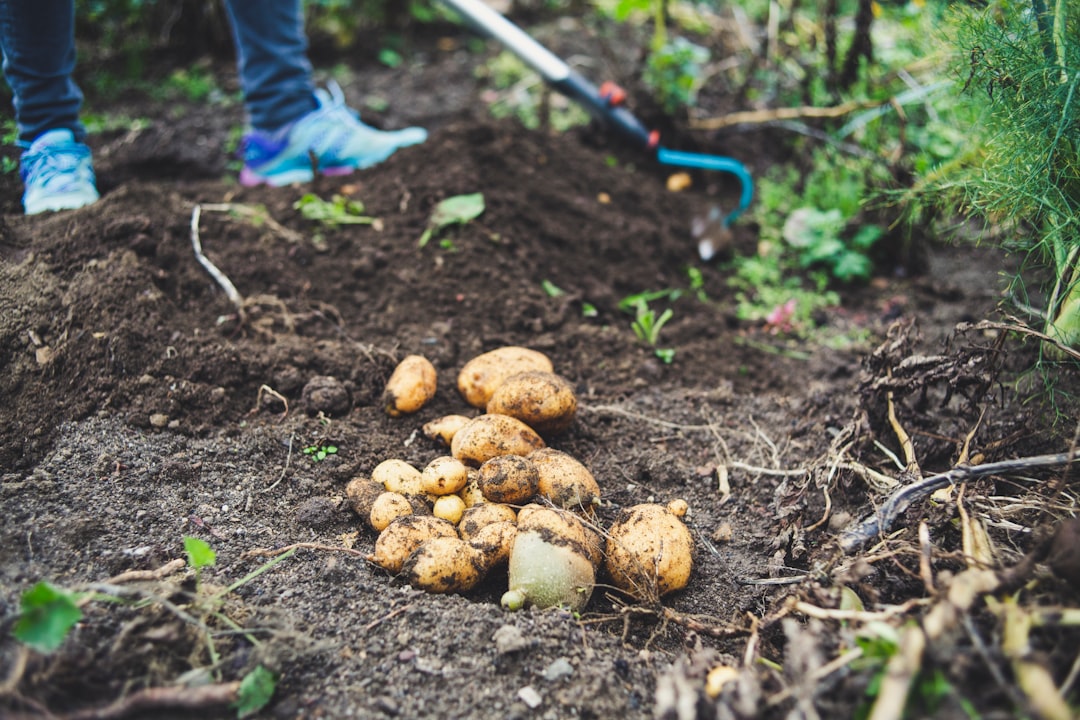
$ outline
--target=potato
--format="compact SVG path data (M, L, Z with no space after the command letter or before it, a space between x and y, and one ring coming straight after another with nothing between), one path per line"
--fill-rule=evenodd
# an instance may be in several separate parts
M591 596L595 582L595 569L585 548L584 529L579 519L571 513L531 504L519 512L519 522L509 560L509 589L500 602L511 611L527 605L543 608L562 606L575 613L583 610Z
M488 501L496 503L523 504L531 501L538 491L539 476L536 468L531 461L518 455L502 455L488 460L481 465L478 472L478 485L483 495Z
M354 477L347 485L345 489L346 496L353 510L362 518L366 520L370 517L371 507L377 497L386 490L384 486L368 478L360 477Z
M509 505L494 503L483 503L468 508L464 513L458 525L459 535L465 540L472 540L484 526L498 522L506 521L513 524L517 524L517 513Z
M452 494L439 497L434 503L433 512L434 516L448 521L455 525L459 523L466 509L465 502L457 495Z
M373 502L369 516L369 523L372 528L379 532L383 530L394 520L400 517L414 514L413 505L407 497L398 493L386 491L380 494Z
M419 495L423 493L422 478L421 472L406 461L398 459L388 459L378 464L372 471L372 480L383 485L387 491L394 492L405 495Z
M469 540L469 544L483 553L486 567L489 570L500 565L507 564L517 531L517 527L514 523L506 521L499 521L484 526Z
M400 572L407 558L424 542L433 537L457 537L456 530L450 522L430 516L409 515L394 519L379 535L375 544L374 553L367 558L392 573Z
M538 494L547 498L557 507L590 512L600 501L600 488L592 473L579 461L567 453L551 448L543 448L528 454L528 459L532 461L538 472Z
M437 373L431 362L421 355L409 355L398 364L387 382L382 399L385 411L393 418L418 411L434 397L437 389Z
M422 427L422 431L426 437L433 440L437 440L441 442L447 447L451 446L452 439L455 433L469 421L469 417L462 415L453 414L440 417L425 423Z
M467 508L471 508L475 505L487 502L480 489L479 484L479 470L474 468L469 468L468 473L468 478L466 486L457 493L463 500Z
M690 532L680 519L660 504L641 504L623 511L609 530L606 547L606 567L617 587L639 600L650 600L685 587L691 574L693 543Z
M462 368L458 376L457 383L458 390L467 403L481 409L485 409L492 395L501 383L507 378L518 373L533 370L553 372L554 368L550 359L541 352L518 346L504 346L477 356L467 362Z
M519 420L504 415L492 414L485 414L474 418L454 435L451 446L451 454L465 463L478 466L493 457L511 454L524 456L535 450L545 447L543 439L533 430Z
M465 592L473 587L482 579L485 569L484 553L457 537L436 537L423 542L407 559L402 569L408 581L413 587L435 593Z
M499 385L492 395L486 407L486 412L502 414L517 418L536 430L541 436L548 437L565 431L575 419L578 402L574 388L568 380L552 372L538 371L527 371L509 377Z
M442 496L456 493L466 486L468 478L468 469L459 459L449 456L439 456L428 463L421 473L421 488L424 493L436 496Z

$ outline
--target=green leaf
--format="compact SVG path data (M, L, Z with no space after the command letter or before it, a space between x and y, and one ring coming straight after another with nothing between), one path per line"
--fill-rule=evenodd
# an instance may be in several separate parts
M478 193L455 196L445 199L436 205L426 228L419 241L420 248L426 246L433 235L450 225L466 223L474 219L484 212L485 206L483 195Z
M216 561L216 554L206 542L198 538L186 536L183 539L185 552L187 555L190 566L194 569L198 570L204 567L209 567L214 565Z
M550 281L545 279L546 280L542 280L541 285L545 293L550 297L559 297L565 295L565 291L560 288Z
M675 357L676 350L673 348L656 348L654 351L655 355L665 364L671 365Z
M241 679L237 700L232 706L236 709L238 718L245 718L257 712L268 704L271 699L276 688L277 676L263 666L259 665Z
M362 202L350 199L340 194L335 194L329 202L312 193L307 193L294 203L293 207L301 212L302 216L310 220L333 226L345 224L373 224L376 219L365 215L366 209Z
M593 318L598 317L598 311L596 307L592 304L587 302L582 302L582 313L583 317L589 318Z
M83 616L77 605L78 596L55 587L45 582L41 582L24 592L21 598L21 612L13 633L18 640L41 652L47 653L56 650L62 643L68 632Z

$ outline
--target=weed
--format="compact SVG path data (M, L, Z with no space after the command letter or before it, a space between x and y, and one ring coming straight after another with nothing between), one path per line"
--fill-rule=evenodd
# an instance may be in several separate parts
M21 598L20 615L13 632L16 639L40 652L49 653L59 648L71 628L82 619L83 614L78 605L81 595L60 589L45 582L40 582L24 592Z
M352 224L373 225L377 223L379 219L365 215L366 209L362 202L348 198L340 194L334 194L329 202L312 193L307 193L294 203L293 208L299 210L303 217L329 226Z
M319 443L308 446L302 450L303 454L308 455L315 462L320 462L324 460L329 456L337 453L338 449L336 446Z
M542 288L546 295L553 298L562 296L566 294L564 290L563 290L547 279L543 279L541 283Z
M437 204L418 243L421 248L425 247L433 236L448 226L468 223L484 212L485 206L483 195L479 193L454 196L443 200Z

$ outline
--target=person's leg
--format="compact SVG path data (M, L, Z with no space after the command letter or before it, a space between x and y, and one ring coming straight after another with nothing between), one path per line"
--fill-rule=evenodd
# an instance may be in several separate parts
M399 148L425 141L427 132L419 127L385 133L361 123L356 113L347 107L340 89L331 83L329 90L314 90L300 0L226 0L237 48L238 63L251 132L245 136L243 146L245 166L240 176L241 183L248 186L266 184L277 186L312 180L316 171L328 175L344 174L383 161Z
M90 150L84 143L86 131L79 118L83 95L71 77L75 61L73 0L0 0L0 47L3 57L2 69L13 94L19 146L24 148L19 169L25 188L23 202L27 214L80 207L98 200Z

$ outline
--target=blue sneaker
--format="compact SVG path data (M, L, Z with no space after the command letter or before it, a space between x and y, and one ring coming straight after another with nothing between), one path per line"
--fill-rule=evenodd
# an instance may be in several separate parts
M381 131L361 123L357 113L345 105L343 93L336 83L330 82L327 90L318 89L315 94L319 107L290 125L273 133L253 132L245 136L242 147L245 164L239 178L242 185L250 187L265 184L275 187L312 181L315 172L325 175L345 175L357 169L369 167L385 160L399 148L424 142L428 134L424 129L415 127L396 131Z
M27 215L50 211L79 208L97 201L99 197L95 182L90 149L84 144L75 141L72 131L65 129L56 129L40 135L21 156L20 172L24 185L23 205Z

